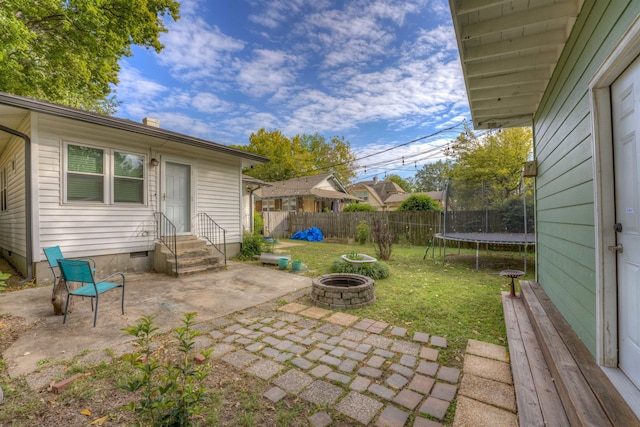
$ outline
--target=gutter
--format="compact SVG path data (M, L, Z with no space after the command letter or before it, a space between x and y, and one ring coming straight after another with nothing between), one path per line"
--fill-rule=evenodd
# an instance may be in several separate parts
M25 237L26 241L26 260L27 274L25 279L18 283L22 284L29 282L33 279L33 258L32 254L33 250L32 221L32 204L31 181L31 142L29 136L19 131L0 125L0 130L23 139L25 143L25 214L26 212L25 219L26 233Z

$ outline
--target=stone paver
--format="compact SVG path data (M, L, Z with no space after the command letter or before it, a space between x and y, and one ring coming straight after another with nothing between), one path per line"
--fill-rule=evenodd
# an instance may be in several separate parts
M269 379L277 374L285 368L284 366L270 360L260 360L252 365L246 369L246 372L253 374L265 380Z
M494 344L484 342L472 339L468 339L467 345L466 352L474 355L492 359L505 362L509 361L507 354L506 347Z
M356 342L359 342L363 340L369 336L369 334L363 331L351 328L346 328L340 335L342 338Z
M420 358L422 358L431 361L436 361L439 353L439 350L428 347L422 347L420 351Z
M373 325L376 321L372 319L362 319L352 327L354 327L354 328L366 331L369 327Z
M279 311L287 312L288 313L297 313L303 310L308 308L308 306L302 304L296 303L289 303L279 308Z
M516 405L514 387L500 382L479 377L465 373L460 388L460 394L465 396L512 412L516 412Z
M404 376L408 378L413 377L414 373L413 369L407 367L399 364L392 364L390 367L391 370Z
M415 356L412 356L405 354L403 355L402 355L399 361L400 364L413 368L415 365L417 360Z
M455 385L445 383L437 382L434 386L431 392L431 396L444 400L451 402L455 397L457 389Z
M435 362L431 362L421 361L420 362L417 368L416 367L416 372L427 375L431 376L435 375L439 366L439 364Z
M439 399L432 397L428 397L422 405L419 410L420 412L425 413L434 417L441 420L443 419L449 406L449 402Z
M516 415L508 411L494 407L490 405L460 395L457 400L455 417L454 418L454 426L461 426L488 427L512 427L518 425L518 420Z
M367 378L359 376L357 376L352 382L350 385L350 389L357 391L363 391L367 390L367 389L371 383L371 380Z
M326 323L318 328L317 331L326 334L334 336L337 335L341 334L344 329L342 326L334 324Z
M239 350L232 353L228 353L222 357L222 360L238 368L243 368L248 365L257 360L261 358L251 353L244 350Z
M312 307L299 312L299 314L308 317L315 319L322 319L322 318L327 316L332 313L334 313L330 310L328 310L318 307Z
M438 379L452 383L457 383L459 378L460 372L457 368L444 367L440 367L437 376Z
M316 413L308 418L309 421L312 427L325 427L330 426L333 422L329 414L325 411L321 411Z
M380 368L386 361L386 359L380 356L374 355L366 362L367 366L369 366L375 368Z
M306 374L300 371L295 369L291 369L276 379L273 383L290 393L298 395L302 390L313 382L313 378Z
M409 414L391 405L387 405L376 422L374 426L385 427L403 427L408 419Z
M362 367L358 370L358 374L361 375L373 378L380 378L382 375L382 371L379 369L368 367Z
M306 370L310 369L313 365L313 363L305 359L300 357L297 357L293 359L292 358L291 363L300 368L304 370Z
M409 389L416 391L425 395L429 394L435 382L433 378L417 374L413 378L408 386ZM445 399L449 401L452 399Z
M378 396L384 399L389 400L393 399L396 393L396 392L390 389L379 384L374 383L369 386L368 390L369 392Z
M445 348L447 347L447 343L446 338L442 337L434 336L432 336L430 341L433 346L435 346Z
M286 396L286 392L281 389L278 387L272 387L272 388L266 391L263 395L265 397L275 403L276 403Z
M337 382L344 384L349 384L347 383L351 382L351 377L340 373L334 372L330 372L330 373L326 375L326 378L332 381Z
M332 404L342 395L344 391L342 388L321 380L316 380L305 389L300 396L303 399L318 405L328 405Z
M414 421L413 427L440 427L443 425L442 424L435 421L420 417L416 417ZM474 426L473 422L472 424L468 424L469 427Z
M368 344L376 347L379 349L388 349L391 344L393 343L393 339L375 334L371 334L361 342L365 343L363 344Z
M413 340L419 342L424 343L428 343L430 335L427 333L419 332L415 332L414 335Z
M391 334L395 336L402 337L406 336L407 330L406 328L397 327L393 327L391 331Z
M463 371L467 374L471 374L480 377L501 382L507 384L513 384L513 380L509 363L499 361L482 357L467 354L464 359Z
M327 322L344 326L350 326L357 321L360 317L340 312L336 312L326 319Z
M393 402L398 404L412 411L416 408L423 398L423 396L413 391L406 389L402 389L396 396L393 400Z
M319 365L309 371L309 375L310 374L315 377L323 377L332 372L331 368L325 365Z
M400 389L404 387L408 382L407 378L401 375L397 374L394 373L385 380L385 383L394 389Z
M395 341L392 345L390 351L397 352L412 355L418 355L420 350L420 345L416 343L413 343L405 341Z
M383 404L356 391L351 391L348 395L341 400L335 407L337 411L366 425L368 425L374 417L380 410L383 406Z

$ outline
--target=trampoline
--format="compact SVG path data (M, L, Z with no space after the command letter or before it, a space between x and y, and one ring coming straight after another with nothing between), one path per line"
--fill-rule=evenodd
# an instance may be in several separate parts
M532 203L527 204L528 196L523 177L519 189L510 197L503 197L497 189L495 183L485 181L481 182L456 181L449 179L444 191L445 208L443 231L434 235L434 247L436 239L440 242L440 246L444 262L446 258L447 242L457 242L459 255L461 243L475 243L476 270L479 270L480 247L483 243L488 250L489 245L514 246L524 253L524 266L523 270L526 274L527 262L527 255L529 247L535 247L535 235L533 231L533 208ZM432 258L435 259L435 250L432 250Z

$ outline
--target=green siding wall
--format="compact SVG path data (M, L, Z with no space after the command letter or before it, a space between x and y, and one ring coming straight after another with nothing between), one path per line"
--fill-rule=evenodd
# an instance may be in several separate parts
M594 356L596 352L596 311L595 244L591 119L590 112L589 81L640 12L640 2L636 0L586 0L534 120L535 152L538 163L538 176L536 180L537 206L537 222L538 280L554 303Z

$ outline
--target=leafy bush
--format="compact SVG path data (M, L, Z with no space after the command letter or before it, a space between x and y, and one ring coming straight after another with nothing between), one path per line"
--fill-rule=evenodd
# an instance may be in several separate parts
M356 238L359 244L363 245L364 244L368 241L371 229L370 228L368 224L365 220L361 220L358 224L357 229L357 234Z
M426 194L413 194L403 202L398 209L398 211L427 211L432 210L441 211L440 206L438 202L434 200Z
M264 245L262 236L258 234L250 233L245 233L243 236L243 240L240 253L238 256L238 258L246 260L252 259L254 255L260 255L263 249Z
M4 273L0 272L0 291L4 290L7 286L7 283L4 281L11 277L11 274L9 273Z
M390 273L389 267L385 264L381 262L355 264L349 263L341 259L335 259L331 268L331 273L338 273L359 274L367 276L373 279L383 279L389 277Z
M123 329L127 334L136 337L140 352L126 355L140 373L138 377L121 387L129 392L142 394L142 399L138 402L131 402L124 408L141 413L144 421L148 421L154 426L192 426L192 418L202 412L206 389L202 384L208 375L211 365L197 365L192 353L196 338L201 332L193 330L194 320L197 313L184 313L183 326L174 330L179 356L172 358L167 354L161 353L167 349L161 345L156 352L153 348L153 340L157 334L158 328L153 326L154 316L147 316L138 320L137 324ZM212 350L200 352L206 358L210 356Z
M387 223L376 217L372 222L372 230L375 244L377 249L376 256L382 260L389 260L391 256L394 237L394 235L389 231Z
M344 207L343 211L346 212L359 212L363 211L370 212L376 211L375 207L369 204L365 203L349 203Z

